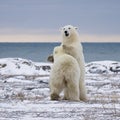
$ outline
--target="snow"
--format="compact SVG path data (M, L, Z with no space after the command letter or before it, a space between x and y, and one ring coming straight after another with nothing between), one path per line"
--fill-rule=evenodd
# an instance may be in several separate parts
M86 63L86 85L87 89L88 101L83 103L82 101L78 102L61 100L62 101L51 101L49 96L50 92L49 85L49 76L52 64L48 63L43 63L33 62L33 61L20 58L5 58L0 60L0 120L18 120L16 119L25 120L59 120L63 119L68 120L92 120L96 119L97 120L119 120L120 118L120 66L120 62L114 61L98 61Z
M5 74L10 75L47 75L49 74L49 70L48 68L45 72L44 68L45 69L48 67L50 67L50 64L46 63L37 63L33 62L30 60L23 59L19 58L7 58L5 59L0 59L0 73L3 75L7 75Z
M93 62L86 64L86 71L87 73L98 74L103 74L101 73L105 74L103 73L107 74L106 73L108 74L120 72L120 62L112 61L97 61Z

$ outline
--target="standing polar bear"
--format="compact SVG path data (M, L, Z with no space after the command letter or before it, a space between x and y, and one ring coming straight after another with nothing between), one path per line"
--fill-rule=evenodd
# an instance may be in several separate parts
M73 25L66 25L68 26L64 26L61 31L62 35L62 42L61 47L62 45L65 52L66 53L74 57L77 61L79 65L81 74L80 76L79 85L80 93L79 91L80 95L80 100L86 101L87 99L86 91L85 80L85 65L83 51L82 46L80 42L80 38L78 32L77 33L77 28L72 26Z
M54 58L54 62L51 70L50 77L50 83L49 81L50 89L50 94L51 100L57 100L59 99L59 95L63 90L64 92L64 98L62 99L67 100L72 100L77 101L81 100L79 98L79 83L80 73L80 69L78 63L75 58L65 53L62 47L63 46L58 46L54 48L53 57Z

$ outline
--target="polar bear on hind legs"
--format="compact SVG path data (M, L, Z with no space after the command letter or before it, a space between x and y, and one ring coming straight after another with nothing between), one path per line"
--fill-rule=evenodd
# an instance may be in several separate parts
M78 63L75 58L65 53L62 47L63 46L58 46L54 48L53 56L54 60L54 62L51 70L50 77L50 83L49 81L50 89L50 94L51 100L59 100L60 97L59 96L62 91L64 91L64 97L63 99L65 100L80 101L79 96L79 83L80 73L80 69Z
M87 95L85 83L85 65L83 51L82 46L80 42L80 38L78 32L77 33L77 28L70 25L66 25L68 26L64 26L61 31L62 35L62 42L61 47L62 45L65 52L66 53L74 57L77 61L79 65L81 74L80 77L79 81L79 85L80 93L79 91L80 100L86 101L87 99Z

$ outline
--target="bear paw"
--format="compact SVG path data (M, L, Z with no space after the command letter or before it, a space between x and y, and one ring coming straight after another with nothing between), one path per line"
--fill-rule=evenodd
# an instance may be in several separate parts
M60 96L54 93L52 94L51 95L51 100L59 100L60 97L58 97Z

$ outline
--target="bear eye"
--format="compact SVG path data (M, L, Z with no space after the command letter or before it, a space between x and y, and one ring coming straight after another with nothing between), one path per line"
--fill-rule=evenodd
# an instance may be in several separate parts
M65 28L62 29L65 30Z
M67 29L72 29L70 27Z

